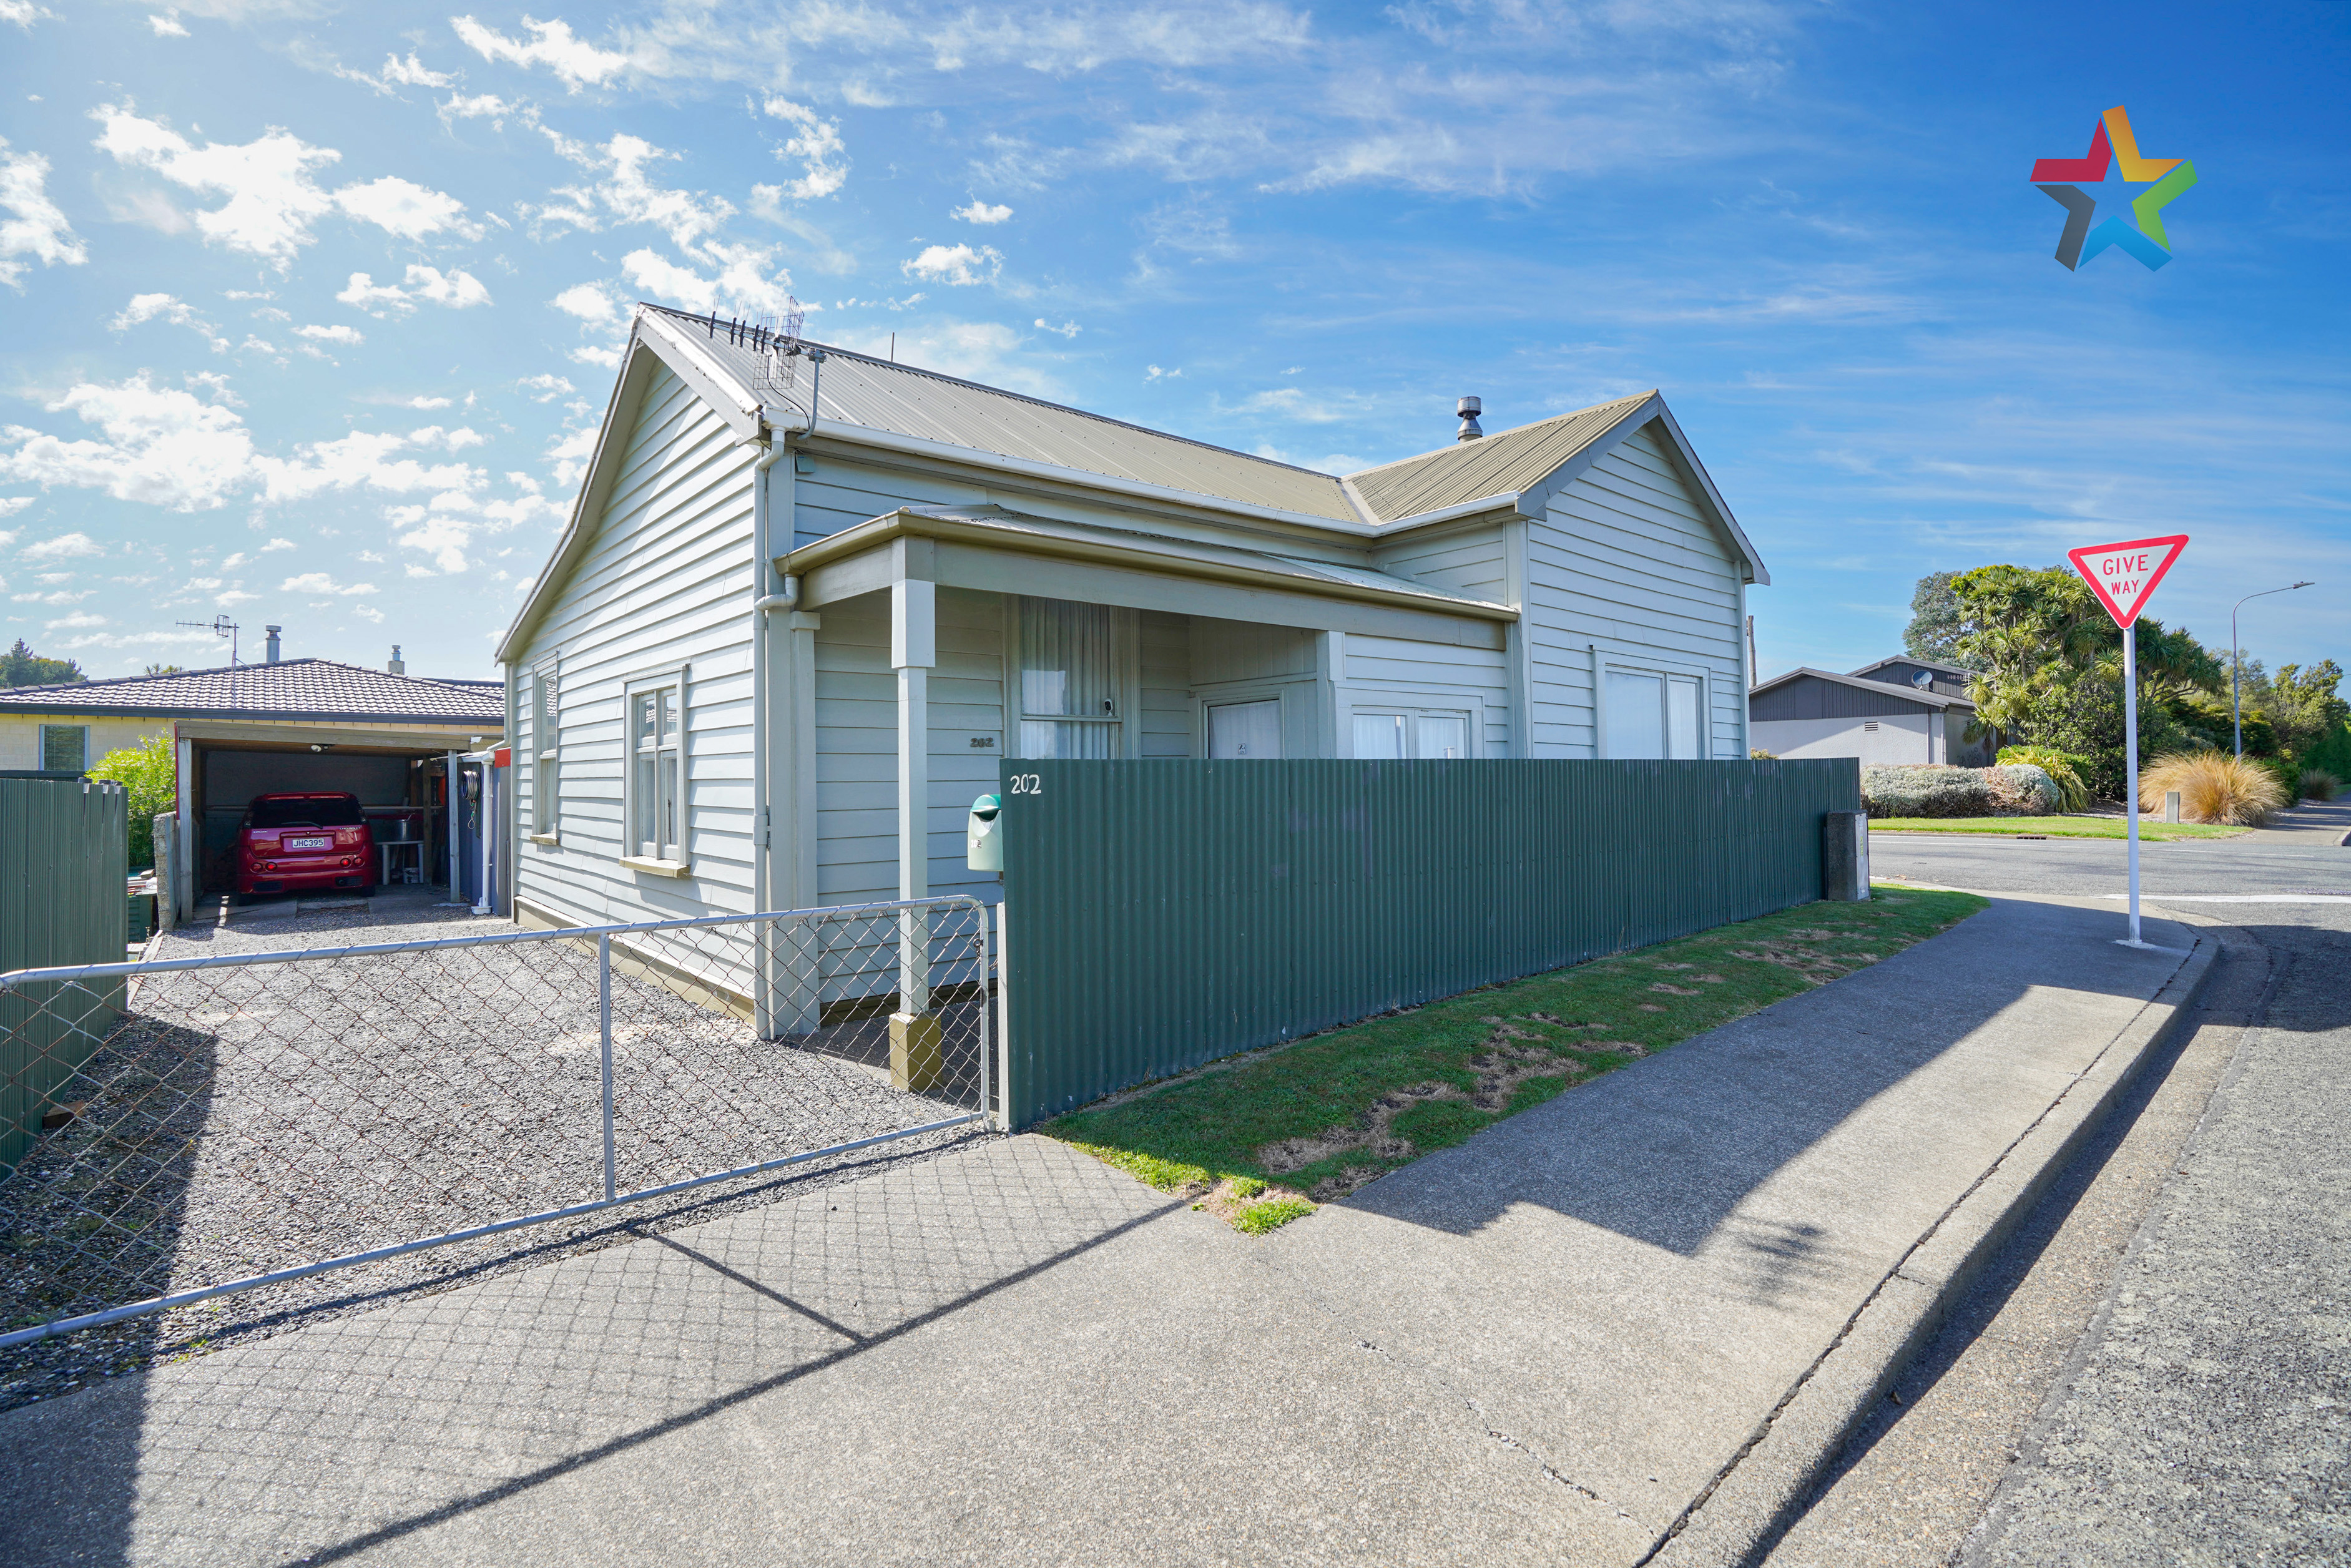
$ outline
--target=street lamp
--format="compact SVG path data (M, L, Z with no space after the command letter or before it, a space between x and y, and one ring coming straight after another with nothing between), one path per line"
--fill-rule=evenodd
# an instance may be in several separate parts
M2234 748L2236 757L2242 758L2241 722L2239 679L2241 663L2241 652L2237 631L2237 611L2252 598L2296 590L2314 585L2311 580L2304 580L2276 590L2263 591L2239 600L2231 613L2232 671L2231 675L2232 723L2234 730Z

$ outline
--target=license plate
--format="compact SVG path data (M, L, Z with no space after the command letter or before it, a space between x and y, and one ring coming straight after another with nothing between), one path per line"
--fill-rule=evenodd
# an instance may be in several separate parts
M288 851L304 850L324 850L332 848L332 838L326 836L310 837L291 837L284 840L284 848Z

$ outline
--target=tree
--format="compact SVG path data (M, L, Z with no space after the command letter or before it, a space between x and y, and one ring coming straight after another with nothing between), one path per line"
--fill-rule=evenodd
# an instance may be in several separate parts
M5 654L0 654L0 688L61 685L83 682L88 678L75 661L46 658L37 655L20 636Z
M139 747L110 751L89 771L88 777L124 783L129 792L129 863L135 868L154 864L152 818L175 809L177 782L172 740L167 734L146 738Z
M2286 749L2300 753L2351 720L2351 705L2335 694L2344 674L2331 658L2306 669L2298 664L2283 664L2265 682L2259 706Z
M144 668L143 674L152 677L183 673L185 667L175 664L150 664Z
M1918 580L1910 603L1914 614L1904 633L1904 651L1913 658L1949 664L1958 662L1957 642L1960 632L1961 610L1950 585L1959 573L1938 570Z

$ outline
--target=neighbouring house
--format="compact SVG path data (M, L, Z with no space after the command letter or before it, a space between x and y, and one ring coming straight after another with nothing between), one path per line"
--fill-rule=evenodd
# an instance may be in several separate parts
M1865 764L1941 764L1967 767L1989 767L1997 756L1997 737L1980 723L1975 704L1964 695L1973 672L1940 663L1898 657L1878 662L1848 674L1802 667L1758 685L1749 695L1749 727L1755 747L1784 758L1855 758Z
M572 517L496 652L509 676L516 916L544 925L835 904L964 891L994 895L965 865L965 810L997 784L1000 758L1746 758L1750 744L1741 628L1748 586L1769 578L1662 399L1654 391L1485 435L1472 414L1445 448L1340 478L843 350L783 343L743 324L641 306Z
M177 818L169 847L176 885L163 890L165 915L193 911L203 895L230 891L234 875L228 854L245 809L254 796L277 791L332 790L356 793L371 817L404 818L424 835L391 852L380 872L415 868L423 882L446 882L443 810L450 754L478 752L502 737L505 708L501 681L425 679L314 657L266 662L162 674L0 690L0 768L84 772L109 751L137 747L154 736L172 737L177 762Z

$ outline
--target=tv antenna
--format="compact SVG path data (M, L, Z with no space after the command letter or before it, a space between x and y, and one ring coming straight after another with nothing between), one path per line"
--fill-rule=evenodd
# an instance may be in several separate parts
M788 398L796 386L797 361L806 350L802 337L806 312L796 298L787 295L786 307L780 317L770 315L755 318L752 329L752 345L759 359L759 391L780 399Z
M223 612L208 622L181 621L174 623L179 626L213 632L216 635L231 642L230 683L230 707L235 707L235 673L239 664L237 634L242 628Z

